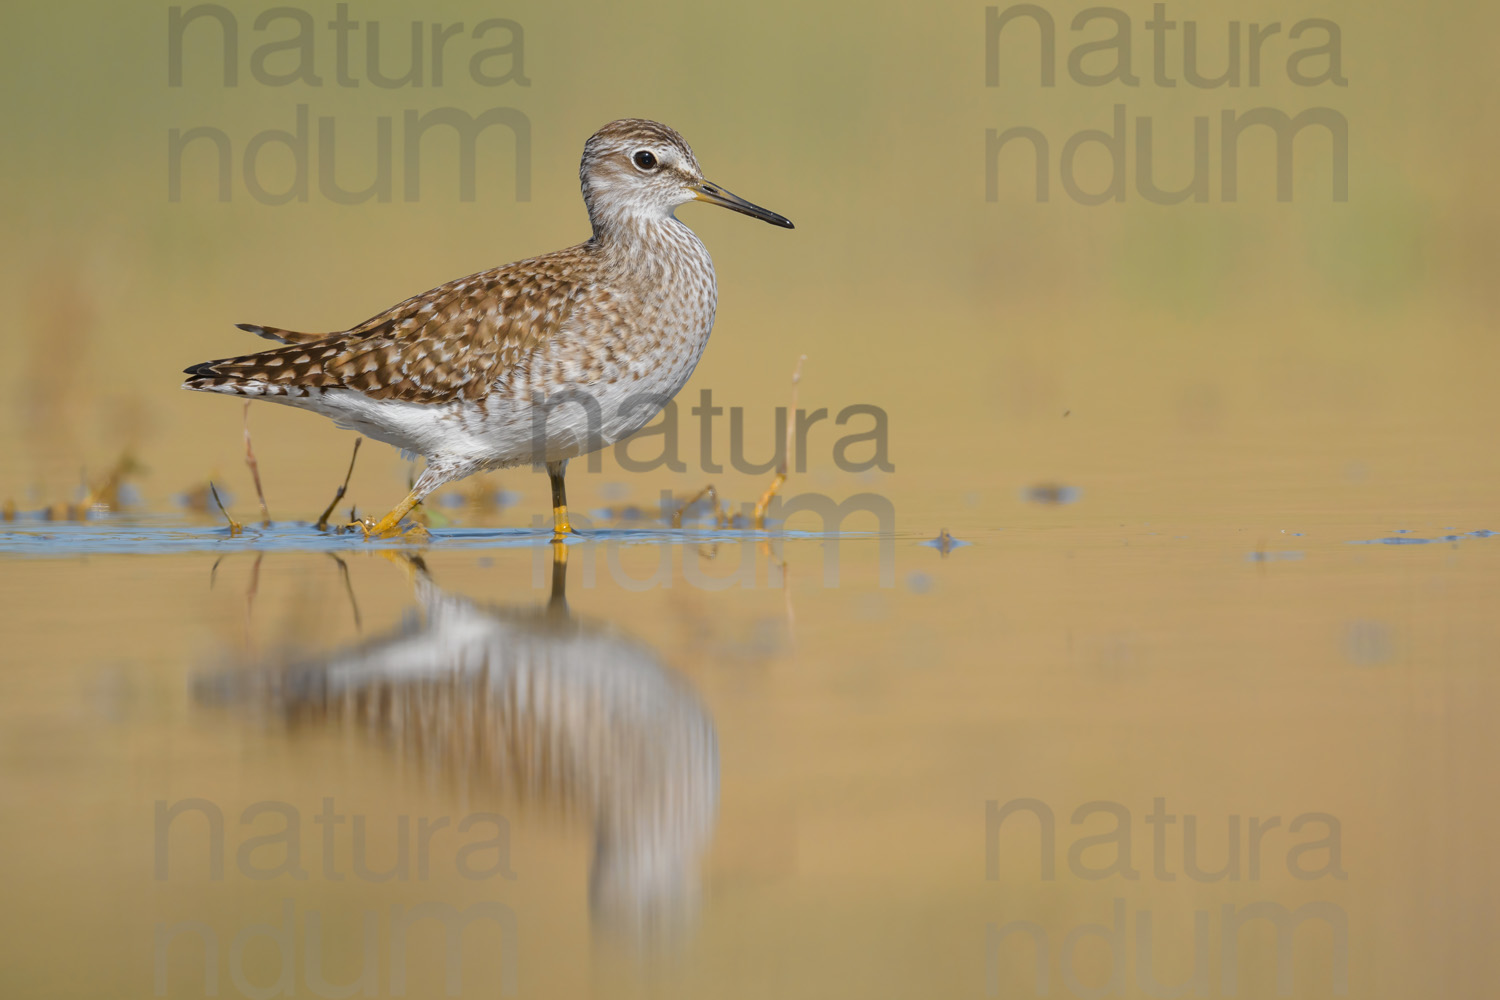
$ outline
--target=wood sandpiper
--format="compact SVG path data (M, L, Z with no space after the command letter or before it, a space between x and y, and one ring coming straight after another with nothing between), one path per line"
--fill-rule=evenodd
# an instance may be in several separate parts
M410 298L348 330L326 334L302 333L246 323L238 327L287 346L189 366L183 388L271 400L323 414L342 426L424 457L427 466L407 496L379 522L360 522L368 535L390 536L410 510L434 489L475 472L524 464L545 464L551 482L555 540L570 534L563 477L567 461L623 439L647 424L688 381L708 340L718 297L713 266L704 244L673 214L677 206L698 199L790 229L792 222L706 181L691 148L675 130L656 122L629 118L605 125L586 142L580 168L581 189L592 227L592 238L573 247L460 278Z

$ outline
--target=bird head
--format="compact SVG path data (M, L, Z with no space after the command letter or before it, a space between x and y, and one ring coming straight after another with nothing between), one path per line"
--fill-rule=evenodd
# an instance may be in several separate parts
M604 126L587 140L580 168L581 187L596 232L614 223L641 223L671 218L676 207L691 201L704 201L789 229L794 225L787 219L737 196L706 180L690 147L680 134L663 124L641 119L623 119Z

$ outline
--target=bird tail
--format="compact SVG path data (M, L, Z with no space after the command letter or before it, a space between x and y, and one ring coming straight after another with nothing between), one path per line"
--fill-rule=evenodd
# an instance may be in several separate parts
M202 362L183 369L189 377L181 387L192 390L251 396L307 396L310 390L339 387L342 383L324 367L343 352L345 346L335 341L294 344L283 347L241 356Z

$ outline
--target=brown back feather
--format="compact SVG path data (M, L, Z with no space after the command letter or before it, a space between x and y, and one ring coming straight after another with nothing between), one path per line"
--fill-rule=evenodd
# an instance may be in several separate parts
M300 334L264 327L241 327L274 339L292 341L285 347L196 365L188 369L189 387L211 389L260 383L295 388L349 388L377 399L399 399L430 403L484 397L495 381L545 343L558 330L584 290L593 260L593 246L587 244L458 279L406 300L347 331L329 334Z

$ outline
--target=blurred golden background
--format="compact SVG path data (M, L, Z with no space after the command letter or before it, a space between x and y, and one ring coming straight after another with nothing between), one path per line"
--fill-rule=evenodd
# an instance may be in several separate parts
M1294 466L1273 485L1277 502L1302 507L1340 487L1352 465L1408 503L1494 495L1496 461L1478 446L1500 406L1485 389L1495 362L1495 192L1489 177L1496 111L1482 48L1491 11L1442 6L1399 17L1357 4L1168 6L1168 17L1196 21L1205 74L1223 69L1229 22L1279 23L1283 33L1265 42L1259 87L1154 86L1148 4L1128 5L1138 86L1081 87L1066 71L1074 45L1110 34L1105 21L1070 31L1075 8L1056 7L1057 86L1039 86L1036 32L1023 20L1006 28L998 48L998 87L987 87L984 6L771 7L480 5L453 2L415 15L401 4L361 3L347 17L381 24L383 71L405 72L412 17L423 18L424 86L383 89L368 82L360 30L350 35L352 87L339 86L333 4L308 8L317 85L264 86L251 76L256 48L296 34L288 19L254 30L262 6L228 3L238 29L238 86L224 87L219 22L204 15L183 29L182 86L168 86L169 8L34 5L12 9L5 45L4 292L10 304L0 445L0 489L23 507L72 498L82 468L97 475L130 447L151 471L140 485L153 508L212 474L246 499L238 403L177 391L181 367L261 347L234 322L339 330L408 295L459 275L575 242L588 234L575 174L583 139L615 116L657 117L685 133L712 179L794 218L793 234L699 205L681 211L714 252L722 293L716 334L682 401L683 454L696 455L697 423L685 412L702 388L747 409L751 458L771 454L771 407L786 404L788 372L804 352L803 408L873 402L888 411L901 519L990 522L1030 480L1064 477L1108 490L1113 476L1189 480L1156 500L1186 510L1235 500L1265 478L1267 462ZM1081 206L1060 189L1056 160L1068 135L1110 126L1114 104L1154 119L1160 185L1186 182L1192 116L1211 117L1211 200L1164 207L1137 194L1132 133L1124 202ZM336 126L338 183L356 191L373 180L376 119L392 118L393 199L341 206L320 195L318 136L310 136L308 201L266 206L246 190L241 155L257 132L294 129L299 103ZM1297 141L1295 199L1275 201L1272 143L1246 135L1238 202L1220 200L1219 113L1332 107L1349 122L1349 201L1331 201L1328 138L1312 128ZM342 469L350 436L322 420L266 404L252 413L269 500L282 514L315 514ZM514 107L530 122L530 201L516 201L514 144L506 127L490 127L478 142L475 201L458 200L456 142L440 128L425 140L420 200L403 201L403 113ZM1284 71L1294 22L1315 16L1339 25L1344 85L1295 86ZM986 201L986 129L1036 128L1052 141L1052 201L1038 204L1022 146L1001 157L997 201ZM187 147L181 201L168 201L168 130L217 127L232 143L232 199L220 203L211 140ZM384 446L367 449L352 494L371 508L398 496L407 468ZM442 86L432 86L431 26L496 18L520 25L447 40ZM527 79L482 87L466 65L481 50L510 44L518 53L490 57L482 71ZM285 149L262 150L263 186L280 191L291 177ZM831 441L815 431L810 470L831 471ZM1099 188L1097 149L1079 154L1084 187ZM1180 79L1182 28L1169 35L1168 70ZM267 54L266 71L290 72L296 52ZM506 484L541 496L528 470ZM697 488L697 471L667 485Z
M399 571L371 552L97 556L0 561L7 620L0 730L4 974L16 995L149 995L154 924L200 918L222 935L278 916L281 898L328 913L332 978L355 977L360 907L502 897L522 926L520 996L986 996L985 924L1036 920L1054 947L1052 995L1066 995L1054 949L1078 925L1108 922L1115 897L1157 913L1162 980L1190 975L1192 911L1228 903L1333 901L1349 916L1350 996L1479 996L1494 979L1493 724L1499 539L1405 547L1346 543L1496 528L1500 200L1490 176L1500 123L1490 55L1500 10L1448 3L1402 10L1348 2L1172 4L1167 69L1180 80L1183 23L1195 21L1205 74L1224 72L1229 24L1273 23L1258 86L1156 86L1147 3L1127 3L1136 86L1075 83L1068 54L1109 27L1069 28L1084 5L1046 5L1056 30L1056 86L1041 86L1035 24L1008 25L987 87L985 4L351 4L349 18L381 25L383 70L405 73L412 19L425 23L423 86L372 86L359 34L341 87L331 3L309 6L318 85L257 83L253 52L295 33L288 19L256 31L264 5L224 3L238 30L238 86L224 87L219 27L204 16L185 29L181 87L169 86L169 6L12 4L1 39L0 294L9 305L0 385L0 497L25 513L72 500L130 453L142 509L163 512L211 478L254 521L239 402L179 390L183 366L265 346L233 323L339 330L438 282L586 238L576 168L586 136L618 116L655 117L685 134L710 179L795 221L792 233L700 205L680 211L714 254L721 289L716 333L678 404L685 472L572 469L576 508L690 493L711 479L732 500L754 499L768 477L698 469L698 393L746 410L748 458L765 461L799 355L801 408L876 404L889 415L891 473L836 470L832 421L818 425L786 492L881 493L896 506L891 576L876 541L843 540L840 586L821 587L822 543L633 546L622 557L638 581L664 560L667 586L631 585L589 544L575 558L572 605L637 637L701 702L716 731L719 799L697 936L665 963L611 954L590 936L588 822L536 808L512 788L472 798L350 732L287 729L194 701L194 684L226 662L318 658L396 629L414 600ZM513 820L517 883L342 884L204 880L192 837L177 841L181 880L152 881L152 802L207 795L224 808L234 851L243 807L274 797L312 816L328 793L388 836L396 817L496 808ZM1060 869L1083 802L1118 801L1133 811L1137 867L1150 868L1147 815L1155 797L1201 818L1205 868L1222 865L1226 818L1328 812L1343 820L1345 880L1299 881L1277 859L1260 882L1039 880L1030 826L1007 829L997 880L985 879L985 801L1039 796L1057 815ZM343 475L353 435L291 408L253 404L249 419L273 517L314 519ZM1246 133L1236 202L1222 199L1221 113L1332 108L1348 122L1348 201L1333 201L1328 135L1311 128L1296 141L1293 200L1277 201L1274 144ZM437 129L423 149L420 199L404 201L404 114L513 108L529 123L529 200L519 200L513 135L497 126L478 139L475 201L460 200L456 143ZM545 600L536 552L435 547L427 556L437 584L480 601L523 607ZM1110 127L1117 103L1129 118L1124 200L1083 206L1064 192L1057 161L1070 135ZM244 146L260 132L295 129L301 104L309 116L308 201L263 205L243 182ZM1152 118L1162 187L1188 182L1194 116L1210 124L1208 200L1165 207L1138 194L1135 118ZM392 199L345 206L321 196L317 122L336 124L338 182L347 190L371 183L379 118L392 119ZM1311 17L1336 24L1344 86L1289 81L1290 27ZM391 448L366 444L349 495L362 511L395 503L411 469ZM188 147L180 201L169 200L169 134L206 125L232 143L231 199L220 202L210 140ZM459 522L522 527L546 508L546 479L526 468L489 477L522 498L500 512L455 511ZM684 564L725 576L740 558L786 562L788 585L711 592L691 583ZM1039 204L1024 143L1005 149L991 178L986 135L1029 126L1049 140L1051 200ZM1327 932L1297 938L1297 996L1332 996ZM1240 996L1276 996L1274 938L1247 933ZM442 85L432 81L431 26L493 18L522 28L448 39ZM495 995L500 959L470 942L465 994ZM1013 948L999 972L1000 995L1032 993L1025 949ZM200 968L184 949L171 966L172 995L196 995ZM1080 184L1099 191L1108 179L1098 146L1078 152ZM264 150L264 187L281 191L293 178L284 150ZM521 38L483 69L528 80L481 86L468 60ZM1104 983L1109 959L1097 941L1079 947L1088 984ZM425 939L414 981L437 990L439 942ZM945 554L917 545L943 528L974 545ZM275 953L253 953L254 983L275 978ZM281 51L262 69L289 73L296 55ZM717 421L716 455L728 454L728 414Z

